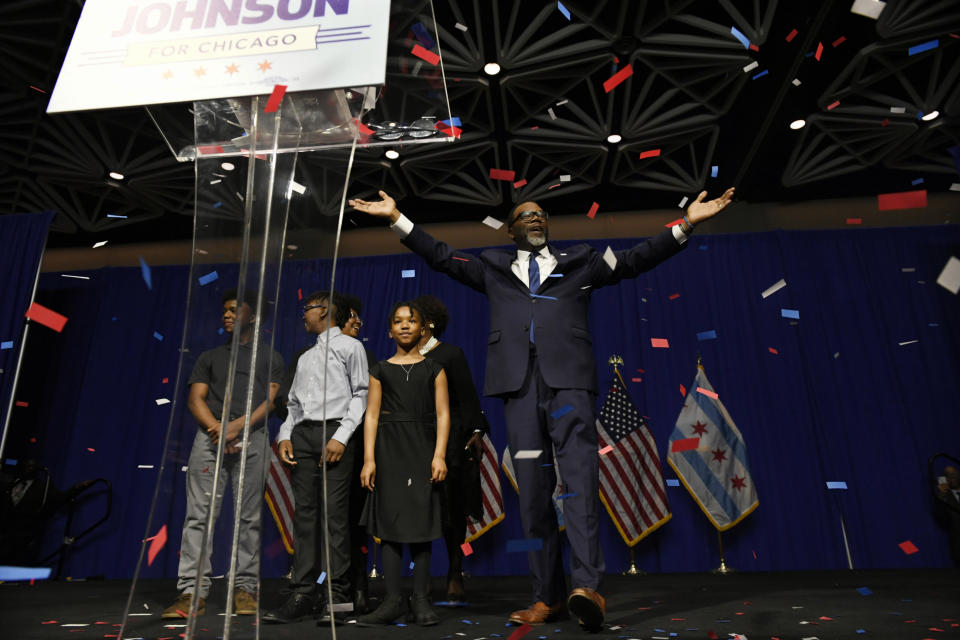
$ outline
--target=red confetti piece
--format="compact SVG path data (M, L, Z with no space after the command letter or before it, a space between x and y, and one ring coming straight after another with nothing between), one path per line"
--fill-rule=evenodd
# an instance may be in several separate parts
M667 297L671 300L674 300L680 297L680 295L679 293L675 293L670 295Z
M469 542L464 542L461 546L461 550L464 556L468 556L473 554L473 549Z
M817 49L814 57L818 61L822 60L821 59L822 53L824 48L822 42L818 42Z
M770 347L768 347L768 351L773 354L776 355L778 354L778 350L774 348Z
M366 546L362 546L361 549L361 551L363 555L367 555L368 554L368 550Z
M44 621L40 623L43 624L45 625L48 624L56 624L59 622L56 620L51 620L47 621Z
M440 122L436 123L436 128L447 135L456 138L460 138L463 130L455 126L448 126L447 124Z
M558 187L562 186L562 183L558 183L548 187L548 190L551 190Z
M840 102L841 101L837 100L836 101L827 106L827 110L831 110L839 106Z
M607 446L599 450L599 455L604 455L608 453L613 450L613 446L611 445L607 445Z
M925 208L927 205L927 190L917 190L904 192L883 194L878 194L878 210L893 210L917 208Z
M910 541L908 540L903 542L898 545L905 554L910 555L918 552L920 550Z
M302 290L302 288L298 288L297 293L298 297L298 301L302 301L303 297Z
M595 216L599 209L599 205L597 202L593 202L587 214L586 214L588 218L593 219L595 218Z
M860 218L847 218L846 220L846 224L849 225L858 225L862 224L862 219Z
M69 318L35 302L34 301L24 316L57 332L61 332Z
M604 90L608 93L628 78L633 75L632 65L629 64L616 73L610 78L603 83Z
M272 94L270 96L264 109L264 113L273 113L277 111L281 104L287 88L286 85L275 84Z
M510 170L506 170L491 168L489 171L489 175L490 179L498 180L502 180L506 181L513 182L515 178L515 171Z
M833 618L826 616L820 616L819 620L832 621L833 619Z
M889 122L889 118L885 118L881 123L882 128L883 127L887 126Z
M354 121L357 123L358 129L363 135L369 136L374 134L374 130L371 129L363 123L356 120Z
M749 45L749 49L750 49L756 52L759 52L759 48L756 44L752 43Z
M684 385L681 384L680 387L681 394L685 397L687 393L687 391Z
M154 537L148 538L151 542L148 552L148 566L151 566L157 555L167 542L167 527L165 523Z
M29 403L25 401L15 401L15 406L20 407L28 407Z
M91 452L95 452L95 449L90 447L89 448L88 446L87 451Z
M665 227L667 228L671 228L680 224L683 222L682 217L681 219L677 219L666 224Z
M509 636L507 640L518 640L524 636L534 628L528 624L524 624L518 628Z
M460 261L467 262L470 260L465 258L454 256L453 255L453 259L456 260Z
M413 55L435 66L440 62L440 56L426 49L417 43L413 48L411 52Z
M669 348L669 344L668 339L656 338L651 338L651 344L653 348Z
M641 368L637 368L637 372L641 373L645 373L645 370Z
M798 33L797 29L793 29L785 38L787 42L791 42L798 34Z
M29 440L30 443L35 444L37 441L38 440L34 437L31 437Z
M671 444L671 452L681 452L691 450L695 450L699 447L700 439L698 438L687 438L675 440Z
M642 378L638 377L634 377L630 379L632 380L630 381L637 383L642 382Z
M29 88L38 92L46 94L48 92L33 85L29 85Z
M168 378L164 377L162 380L162 384L168 384L169 380Z
M841 44L846 40L845 36L842 36L836 40L832 43L832 47L837 47Z
M661 155L661 149L657 149L647 150L641 152L639 159L643 159L653 157L657 157Z
M697 386L697 392L707 396L714 399L718 399L718 395L713 391Z
M220 154L224 153L224 147L217 145L199 145L197 148L199 155L207 155Z
M519 180L513 183L513 188L516 189L520 188L526 185L528 180L524 179Z

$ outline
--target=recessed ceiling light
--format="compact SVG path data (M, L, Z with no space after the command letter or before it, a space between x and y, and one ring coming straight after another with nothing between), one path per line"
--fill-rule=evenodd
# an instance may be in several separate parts
M385 151L385 156L389 159L394 160L399 158L400 154L396 151L392 149Z
M617 134L612 134L607 137L607 142L612 144L616 144L620 142L621 142L622 138L621 135Z
M924 121L929 121L933 120L939 116L939 111L935 110L922 116L921 119Z
M231 171L235 169L235 165L229 162L225 162L221 163L221 168L226 171Z
M498 74L500 72L501 68L499 64L495 62L491 62L484 65L484 72L489 75L493 76Z
M109 177L115 180L123 180L125 176L121 173L114 171L112 171L108 173Z
M792 121L789 125L791 129L796 130L800 129L804 127L806 123L804 119L799 119Z

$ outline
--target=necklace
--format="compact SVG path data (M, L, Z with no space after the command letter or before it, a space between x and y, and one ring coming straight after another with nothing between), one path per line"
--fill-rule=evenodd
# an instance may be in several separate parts
M402 364L397 363L399 364L397 365L405 372L406 376L406 381L409 382L409 376L413 368L418 362L415 362L410 365L409 364L409 369Z

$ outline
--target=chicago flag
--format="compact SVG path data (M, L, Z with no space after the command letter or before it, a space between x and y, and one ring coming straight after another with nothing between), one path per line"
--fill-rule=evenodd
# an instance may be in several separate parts
M702 367L698 366L698 371L671 434L667 460L691 495L714 526L721 532L733 527L754 510L758 505L757 493L749 471L746 449L742 435L708 380Z

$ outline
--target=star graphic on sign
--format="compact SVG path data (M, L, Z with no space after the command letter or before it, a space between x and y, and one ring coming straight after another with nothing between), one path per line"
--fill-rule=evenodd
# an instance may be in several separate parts
M739 491L745 488L746 483L745 482L745 477L739 477L735 475L730 479L734 488Z
M716 450L712 451L712 456L713 454L714 461L722 461L726 460L725 454L725 450L718 447Z
M698 420L695 425L690 425L695 435L702 436L707 430L707 425L702 423Z
M161 75L165 79L170 79L173 77L173 73L171 70L167 70L166 72Z
M263 62L258 64L259 69L263 72L265 72L273 67L272 66L271 64L268 60L264 60Z
M226 67L226 74L227 72L230 76L231 75L239 71L239 70L238 66L234 63L229 66Z
M198 67L200 68L194 69L194 74L198 77L206 75L206 70L202 67Z

